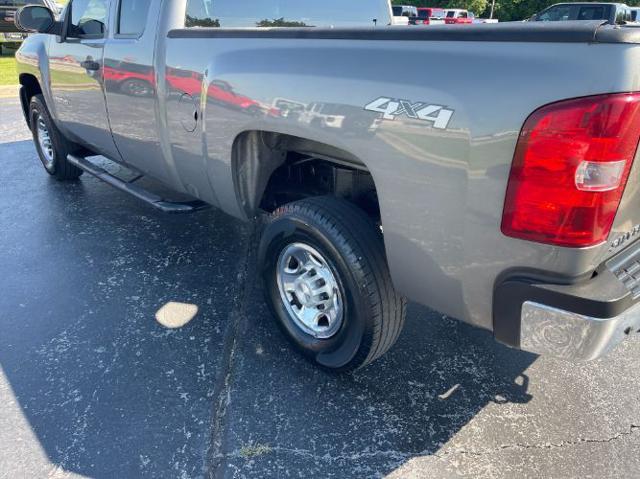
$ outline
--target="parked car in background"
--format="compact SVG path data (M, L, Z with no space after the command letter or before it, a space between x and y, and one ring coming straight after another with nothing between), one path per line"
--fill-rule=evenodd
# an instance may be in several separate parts
M441 8L421 7L423 8L417 8L418 16L415 22L417 24L429 25L444 24L445 10Z
M472 24L474 21L475 15L467 10L461 9L448 9L446 11L445 24Z
M539 13L531 17L529 21L538 21L547 22L551 21L594 20L606 20L611 24L622 24L635 21L632 9L628 5L619 3L560 3L551 6Z
M14 21L17 10L26 5L36 5L45 6L55 13L59 12L58 11L56 3L51 0L0 0L0 33L18 33L19 31L16 26Z
M418 12L415 6L400 5L396 5L392 7L393 12L394 24L403 25L409 24L414 25L416 24L416 19L418 16ZM404 20L406 17L406 21Z
M17 29L14 22L16 11L20 8L28 4L38 5L47 7L54 12L58 12L56 5L52 0L0 0L0 55L7 50L17 50L27 35Z
M473 18L473 23L476 24L494 24L499 23L499 20L497 19L477 18Z
M23 33L11 32L5 33L0 33L0 55L7 53L11 51L17 50L22 42L27 38L27 34Z

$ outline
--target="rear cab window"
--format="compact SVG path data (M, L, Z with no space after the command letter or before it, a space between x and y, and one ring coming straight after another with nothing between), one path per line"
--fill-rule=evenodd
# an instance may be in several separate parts
M131 37L140 37L144 32L148 16L151 0L120 0L118 11L118 17L116 31L116 35Z
M185 21L186 28L202 27L219 28L295 27L337 27L383 25L390 24L390 14L388 4L386 0L280 0L245 0L240 7L238 0L188 0ZM398 8L402 11L401 7L394 7L393 11L395 16Z

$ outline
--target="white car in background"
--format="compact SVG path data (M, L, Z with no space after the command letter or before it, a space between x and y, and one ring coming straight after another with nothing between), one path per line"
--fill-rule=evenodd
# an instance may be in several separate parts
M418 16L417 8L410 6L395 5L391 7L393 12L392 21L392 25L409 25L410 21L410 18L414 18Z

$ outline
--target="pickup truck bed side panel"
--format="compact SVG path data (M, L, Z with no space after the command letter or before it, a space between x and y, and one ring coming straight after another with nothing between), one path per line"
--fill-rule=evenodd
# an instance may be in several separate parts
M206 155L209 177L221 207L233 216L244 217L235 189L231 155L235 139L244 131L259 130L286 133L335 146L360 159L372 173L379 195L389 263L396 287L409 298L476 325L491 329L491 300L497 276L515 266L542 269L562 275L578 276L594 269L608 252L605 246L578 251L515 240L501 235L500 224L507 180L519 131L528 115L542 105L567 98L640 88L631 67L639 60L637 46L616 44L419 41L324 39L244 38L236 32L229 38L168 38L166 48L167 71L179 78L172 87L194 98L203 116L191 133L185 126L167 131L172 143L181 145L184 151L173 155ZM432 123L397 114L394 119L380 120L380 114L363 110L364 106L381 97L443 106L455 112L446 129L433 128ZM303 105L327 104L343 118L367 118L366 128L359 122L344 122L338 127L303 120L304 115L280 116L274 105L276 98ZM174 93L167 102L167 118L188 121L194 110ZM418 56L431 61L416 63Z

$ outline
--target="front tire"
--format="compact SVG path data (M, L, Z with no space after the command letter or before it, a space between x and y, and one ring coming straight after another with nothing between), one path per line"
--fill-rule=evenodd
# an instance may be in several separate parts
M316 197L285 205L271 215L265 228L259 250L259 261L267 299L278 324L288 340L310 360L321 367L338 372L348 372L364 367L384 354L396 342L404 323L406 303L393 287L385 256L383 240L380 230L363 211L346 201L331 197Z
M52 176L61 181L77 180L82 175L82 171L67 161L67 155L80 149L79 147L66 139L59 131L55 125L49 113L42 95L35 95L30 102L29 115L30 124L36 149L39 157L46 171Z

